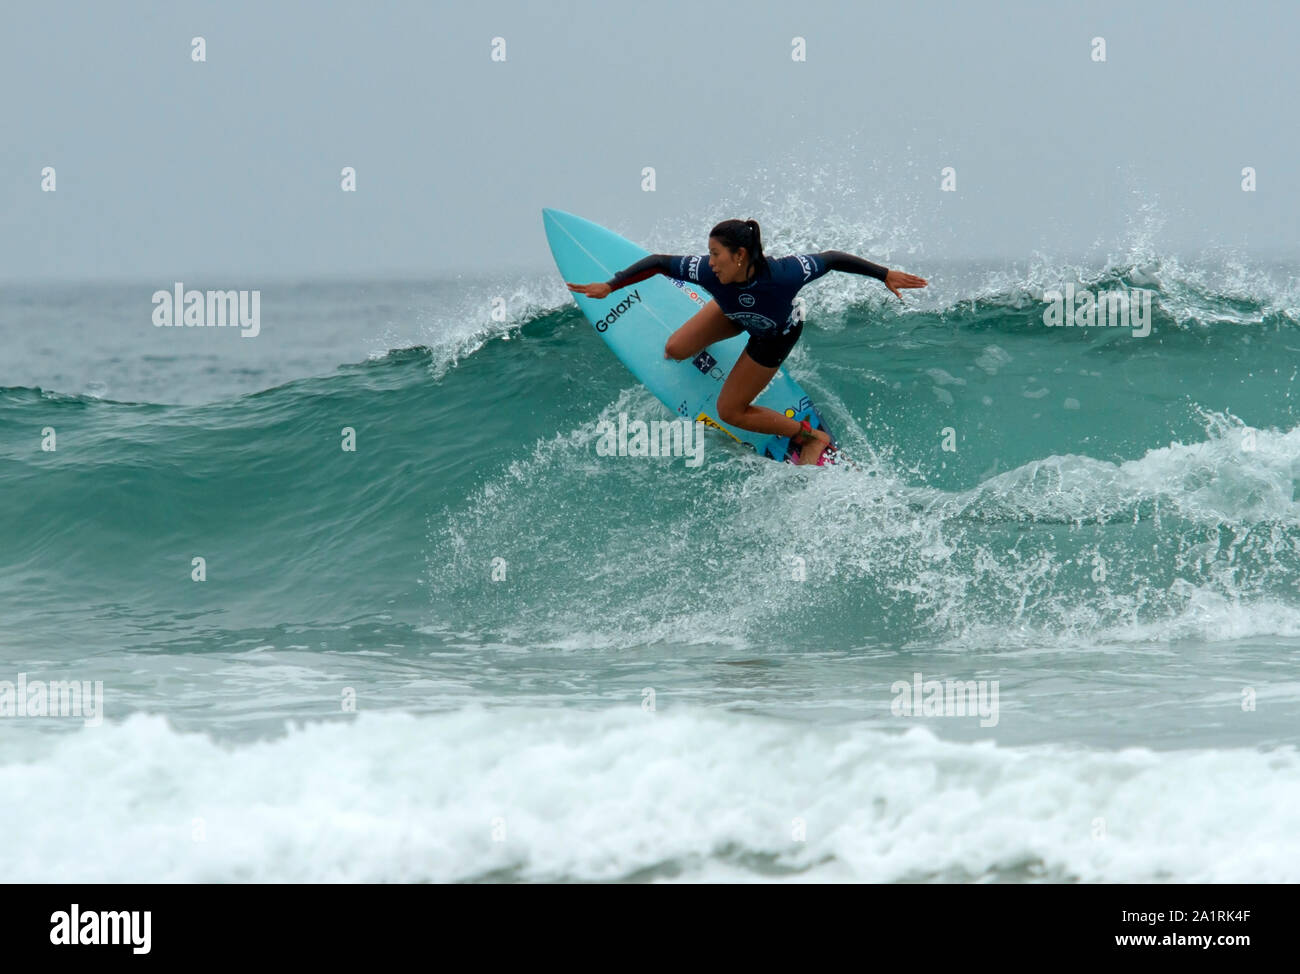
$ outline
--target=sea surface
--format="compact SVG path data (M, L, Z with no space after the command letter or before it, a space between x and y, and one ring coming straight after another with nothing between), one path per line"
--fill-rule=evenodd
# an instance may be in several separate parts
M554 273L404 281L185 281L186 287L259 288L261 331L153 326L151 295L172 280L0 287L0 681L102 681L103 716L20 716L0 716L0 866L7 881L1170 881L1300 881L1300 410L1300 286L1297 265L1142 254L1089 263L1038 260L1016 265L894 260L932 283L900 302L874 281L833 273L805 288L809 325L786 366L818 404L855 466L818 470L771 463L710 432L699 468L677 458L599 456L601 420L674 418L613 358ZM1149 289L1152 329L1045 327L1045 291ZM950 682L979 688L986 712L955 713Z

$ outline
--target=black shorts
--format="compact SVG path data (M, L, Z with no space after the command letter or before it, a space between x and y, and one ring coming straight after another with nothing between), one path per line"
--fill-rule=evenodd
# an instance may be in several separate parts
M772 368L779 367L788 355L801 335L803 325L801 321L785 335L765 335L761 336L751 335L745 349L751 359L761 366Z

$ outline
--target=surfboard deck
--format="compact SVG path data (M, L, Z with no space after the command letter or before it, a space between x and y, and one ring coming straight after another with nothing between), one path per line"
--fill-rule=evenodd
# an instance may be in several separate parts
M713 298L691 282L678 281L659 274L598 300L570 291L583 313L612 352L657 399L680 417L701 421L763 457L793 463L799 451L790 438L745 430L722 422L717 418L716 399L724 381L749 339L745 333L712 345L688 361L664 359L663 349L668 337ZM615 273L649 254L646 250L603 226L564 211L547 208L542 210L545 233L556 264L565 282L586 283L608 281ZM833 450L839 451L835 436L826 426L813 401L782 367L754 402L829 433Z

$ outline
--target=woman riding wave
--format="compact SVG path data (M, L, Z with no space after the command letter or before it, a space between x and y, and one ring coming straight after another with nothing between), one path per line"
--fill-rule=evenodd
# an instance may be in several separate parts
M800 446L800 464L817 463L830 441L828 434L776 411L751 404L753 399L765 388L800 337L804 325L794 300L801 287L833 270L867 275L878 279L901 300L900 289L925 288L927 280L881 266L841 251L800 254L769 260L764 256L758 222L732 219L719 223L710 231L707 256L653 254L616 273L608 283L568 284L569 289L600 300L613 291L660 273L675 279L694 282L715 298L668 338L664 357L679 360L690 359L712 344L748 331L750 339L723 384L715 402L721 421L746 430L790 437Z

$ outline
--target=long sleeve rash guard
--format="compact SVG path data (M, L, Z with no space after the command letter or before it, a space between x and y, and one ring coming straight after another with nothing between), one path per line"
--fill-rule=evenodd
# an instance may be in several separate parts
M613 291L660 273L678 280L695 282L712 295L725 315L752 335L765 336L787 334L797 323L794 314L794 298L801 287L832 270L861 274L885 280L887 268L842 251L826 251L816 254L802 254L768 260L768 274L761 273L746 284L723 284L710 268L708 256L651 254L619 272L607 284Z

